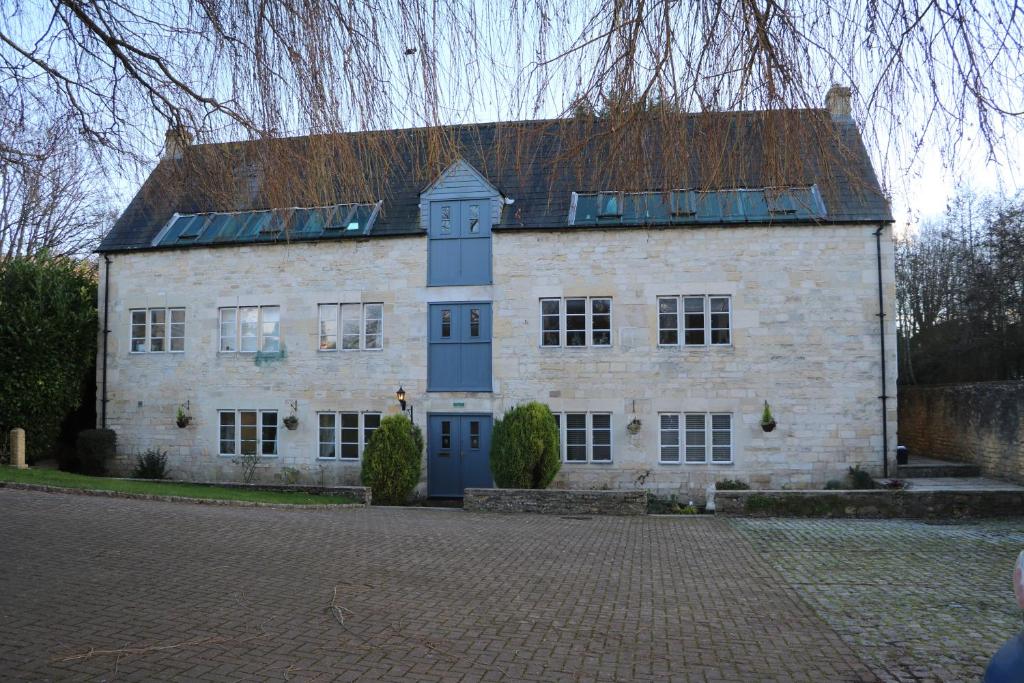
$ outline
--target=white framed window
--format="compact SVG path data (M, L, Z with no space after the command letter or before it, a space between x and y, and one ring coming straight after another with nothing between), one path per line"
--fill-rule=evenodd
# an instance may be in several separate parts
M185 352L185 308L160 308L130 309L130 353L138 353Z
M281 349L280 306L241 306L239 307L225 307L219 309L219 352L264 353L278 353Z
M565 298L545 298L540 300L541 332L540 343L542 347L610 347L612 343L612 299L608 297L569 297Z
M658 346L727 346L732 344L731 329L731 297L727 295L687 295L685 296L659 296L657 300L658 320Z
M319 439L317 458L331 460L359 461L366 446L380 424L381 414L377 412L318 412Z
M659 433L659 459L660 463L676 464L680 463L680 418L679 414L664 413L659 415L660 426Z
M563 461L569 463L611 463L612 456L611 413L605 413L565 412L567 413L553 413L558 429Z
M661 413L659 417L659 462L663 464L705 464L709 462L713 464L731 464L733 460L733 452L732 413Z
M278 414L276 410L241 410L219 410L219 454L225 456L250 455L258 454L263 457L273 457L278 455Z
M381 350L383 346L383 303L327 303L318 305L319 331L319 351L335 351L339 349L339 332L341 339L340 349L348 351L361 350Z

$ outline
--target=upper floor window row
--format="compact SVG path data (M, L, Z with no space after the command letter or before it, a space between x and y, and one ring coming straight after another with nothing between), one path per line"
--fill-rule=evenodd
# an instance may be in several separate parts
M611 329L612 301L610 297L580 297L576 298L546 298L540 300L541 310L541 347L583 347L587 346L602 347L611 346L612 340Z
M678 346L731 345L731 297L710 295L658 296L658 342L660 346Z
M219 315L219 348L220 352L265 353L276 353L281 351L280 306L240 306L220 308Z
M339 334L342 350L379 350L383 348L383 303L332 303L319 305L319 350L324 351L333 351L339 349Z
M179 352L185 351L185 308L161 308L135 309L130 310L131 324L131 336L130 349L132 353Z

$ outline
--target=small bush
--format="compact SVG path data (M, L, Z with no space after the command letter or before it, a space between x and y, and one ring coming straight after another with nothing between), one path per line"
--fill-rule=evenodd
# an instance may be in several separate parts
M825 487L826 490L842 490L844 487L842 480L833 479L826 482Z
M382 419L379 427L373 434L364 451L361 476L362 483L372 489L372 496L375 503L398 505L404 504L420 479L422 450L417 451L417 441L412 424L404 415L392 415Z
M287 485L296 485L300 481L302 473L299 469L291 467L282 467L279 476L282 482Z
M167 453L158 449L150 449L141 455L136 455L136 463L132 473L132 478L145 479L167 479Z
M238 467L242 483L249 484L253 482L256 476L257 470L262 461L262 456L256 449L251 452L242 454L231 459L231 462Z
M716 483L716 489L724 491L727 490L749 490L750 486L747 483L737 479L726 479Z
M80 472L88 475L101 476L107 473L107 464L114 458L116 450L116 433L109 429L92 429L79 432L76 442L77 465Z
M501 488L543 489L549 485L559 470L561 463L559 444L558 428L552 413L546 405L536 402L532 402L509 409L501 419L494 423L490 455L490 462L495 484Z
M850 488L855 490L876 489L876 483L870 473L862 469L859 465L850 467L848 476L850 481Z

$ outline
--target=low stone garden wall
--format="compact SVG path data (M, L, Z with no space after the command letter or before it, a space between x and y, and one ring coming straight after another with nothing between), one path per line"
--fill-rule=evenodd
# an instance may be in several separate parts
M716 507L718 514L729 516L764 517L874 518L942 518L946 519L1024 516L1024 491L979 490L975 491L846 490L842 491L720 491L716 493Z
M303 492L318 495L332 495L345 496L365 505L370 505L372 501L372 493L370 487L360 486L326 486L297 484L293 485L265 483L219 482L209 482L177 481L173 483L185 483L203 486L213 486L223 488L229 488L265 491L294 492ZM129 479L133 481L144 481L167 482L172 480L153 480Z
M647 510L647 492L643 490L555 490L466 488L464 496L464 510L472 512L521 512L563 515L593 514L598 515L645 515Z

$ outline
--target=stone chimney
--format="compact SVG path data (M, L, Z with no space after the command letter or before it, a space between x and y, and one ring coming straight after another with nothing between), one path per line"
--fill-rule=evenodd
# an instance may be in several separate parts
M165 146L163 158L168 159L178 159L182 158L184 149L192 144L192 137L188 130L182 126L173 126L168 128L165 134Z
M828 110L833 120L852 121L851 95L851 88L837 85L833 85L826 94L825 102L825 106Z

